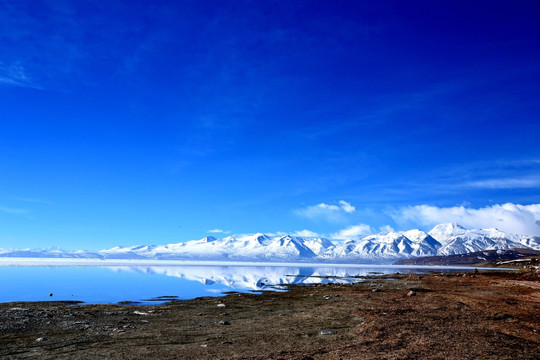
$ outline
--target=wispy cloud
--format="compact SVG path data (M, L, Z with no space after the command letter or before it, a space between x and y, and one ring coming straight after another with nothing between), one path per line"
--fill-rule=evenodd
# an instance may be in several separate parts
M322 203L301 209L295 210L295 214L299 216L315 220L316 219L323 219L329 221L339 222L344 220L346 214L351 214L355 212L356 208L352 205L344 200L340 200L337 205L331 204Z
M7 213L7 214L20 215L27 214L29 211L25 209L15 208L0 206L0 212Z
M213 229L206 231L209 233L217 233L215 234L219 233L228 234L231 232L229 231L227 231L222 229Z
M50 201L45 199L35 198L21 197L17 196L13 196L12 199L24 202L33 203L39 203L48 204L52 202Z
M304 230L298 231L293 232L291 235L301 237L320 237L320 235L318 233L305 229Z
M26 69L19 63L14 63L9 65L5 65L2 63L0 63L0 84L5 86L20 87L38 89L42 89L42 87L35 83L27 73Z
M490 189L508 189L527 188L531 188L540 187L540 178L529 177L527 178L512 178L490 179L476 181L470 182L463 184L463 187L477 188Z
M339 231L330 235L330 238L335 239L343 239L347 240L350 239L354 239L371 234L374 232L370 225L363 224L356 224L358 225L353 225Z
M399 224L405 225L426 226L430 226L441 223L456 222L468 228L490 227L494 227L504 231L521 234L534 235L540 235L540 225L537 223L540 219L540 204L522 205L509 203L505 203L476 209L462 206L448 207L441 207L426 205L421 205L405 207L389 212L389 215Z

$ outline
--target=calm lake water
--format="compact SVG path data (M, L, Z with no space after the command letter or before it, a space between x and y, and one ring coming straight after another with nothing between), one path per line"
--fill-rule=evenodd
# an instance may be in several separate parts
M106 303L131 302L145 304L155 304L162 303L167 299L190 299L203 296L222 296L231 291L242 292L257 292L263 290L285 290L278 284L306 284L335 282L348 283L363 281L354 276L381 274L442 271L438 267L421 268L386 266L210 266L189 265L185 266L0 266L0 302L25 301L53 301L58 300L81 301L87 303ZM473 271L473 268L441 268L445 271Z

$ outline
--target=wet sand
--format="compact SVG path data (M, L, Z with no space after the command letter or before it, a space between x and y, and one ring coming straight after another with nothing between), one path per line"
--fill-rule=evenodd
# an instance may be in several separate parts
M293 287L287 293L233 294L219 298L208 297L156 306L114 305L72 305L60 302L22 303L0 303L0 358L13 359L34 357L44 359L358 359L538 359L540 352L540 279L537 274L514 272L495 272L475 274L396 275L373 278L361 283L342 285L336 284Z

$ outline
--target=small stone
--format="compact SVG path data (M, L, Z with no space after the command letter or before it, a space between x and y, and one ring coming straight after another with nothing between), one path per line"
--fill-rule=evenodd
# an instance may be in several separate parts
M146 316L150 315L146 312L138 311L137 310L133 312L133 314L145 316Z
M407 295L408 297L415 296L416 296L416 292L412 290L408 292Z
M206 344L202 344L199 346L205 348L209 345Z
M37 337L36 342L42 342L46 340L46 338L42 337L38 338Z
M219 324L224 325L231 325L231 323L229 321L223 320L219 322Z
M332 335L336 334L336 332L332 330L322 330L320 334L323 335Z
M217 307L222 308L226 307L226 305L222 303L219 303L217 306Z
M201 312L202 313L198 313L198 316L202 316L205 314Z
M382 291L378 288L374 288L373 290L372 288L372 292L380 292Z

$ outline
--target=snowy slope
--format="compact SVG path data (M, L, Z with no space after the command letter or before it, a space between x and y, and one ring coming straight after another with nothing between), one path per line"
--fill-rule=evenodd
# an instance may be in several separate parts
M371 235L355 240L350 240L329 249L321 254L321 258L332 260L360 259L373 262L378 260L404 258L406 257L430 255L435 254L441 245L437 241L427 234L419 230L412 230L404 233L393 232L375 235Z
M428 233L443 245L438 251L436 255L451 255L486 250L515 248L524 247L530 247L521 242L526 237L518 235L505 233L497 229L492 228L488 229L478 229L468 230L455 223L453 224L444 224L438 225Z

